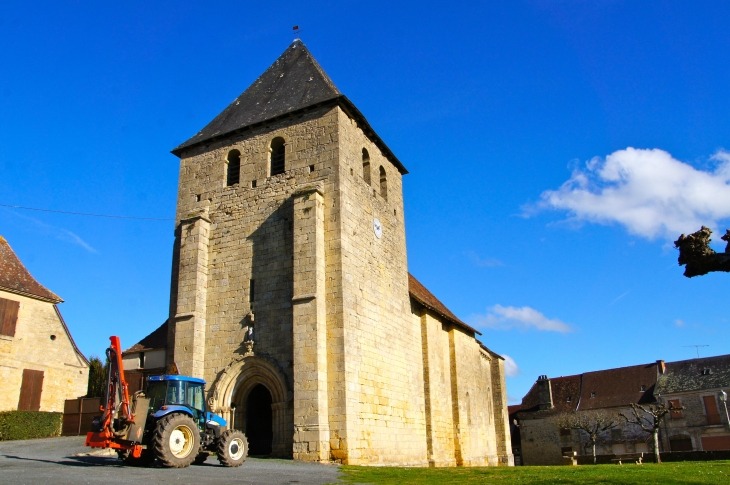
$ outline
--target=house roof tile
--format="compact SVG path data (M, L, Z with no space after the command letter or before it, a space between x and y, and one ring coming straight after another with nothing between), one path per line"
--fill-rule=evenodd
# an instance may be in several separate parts
M63 301L60 297L49 290L42 285L32 276L19 259L7 241L0 235L0 289L42 300L54 303L58 303Z
M412 275L409 272L409 292L412 297L422 305L438 314L453 323L467 330L476 334L481 335L481 333L462 321L457 317L441 302Z

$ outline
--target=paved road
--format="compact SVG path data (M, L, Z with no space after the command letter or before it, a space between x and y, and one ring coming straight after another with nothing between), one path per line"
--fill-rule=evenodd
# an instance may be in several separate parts
M212 484L270 484L274 485L289 484L318 485L338 482L339 471L337 466L297 462L291 460L250 458L239 468L220 467L215 457L210 457L206 464L182 469L124 467L116 457L100 456L77 456L91 450L83 446L84 437L63 437L37 440L0 442L0 485L85 484L154 485L164 483L207 485Z

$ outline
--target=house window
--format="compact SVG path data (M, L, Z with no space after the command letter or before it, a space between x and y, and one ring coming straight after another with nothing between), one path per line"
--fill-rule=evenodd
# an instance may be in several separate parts
M253 309L253 304L255 297L255 283L254 279L250 279L250 283L249 300L251 309Z
M595 398L596 396L596 392L594 391L592 391L590 395L590 398Z
M702 375L711 375L712 373L711 369L709 368L704 368L702 371Z
M227 171L226 186L232 186L239 183L240 177L240 152L237 150L231 150L227 157Z
M572 396L568 396L567 398L567 402L570 403L572 400Z
M285 141L282 137L277 137L272 140L271 145L270 175L271 176L281 174L285 172Z
M140 352L138 355L139 362L138 363L138 368L143 369L144 367L144 352Z
M0 298L0 335L3 335L13 337L15 334L16 325L19 307L19 302L17 301L4 299Z
M678 400L669 400L669 402L670 408L674 408L677 410L671 410L670 415L671 419L678 419L683 417L682 414L682 409L678 409L682 406L680 404L680 400L676 399Z
M620 429L612 429L611 432L611 439L614 440L621 440L622 438L622 430Z
M567 428L561 428L560 431L560 436L571 436L571 429Z
M676 436L669 437L671 451L693 451L693 447L691 437L684 435L680 435Z
M645 384L644 386L643 384L640 389L640 392L645 392L646 388Z
M370 164L370 159L368 151L363 147L362 152L363 177L363 178L368 185L371 185Z
M381 197L387 201L387 181L386 172L384 168L385 167L380 166L379 170L380 180L380 193Z
M704 403L707 417L707 424L712 425L721 424L721 421L716 401L715 396L703 396Z

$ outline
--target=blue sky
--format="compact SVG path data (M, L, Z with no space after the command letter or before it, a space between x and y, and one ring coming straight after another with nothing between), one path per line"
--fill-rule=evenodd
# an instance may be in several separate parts
M697 355L686 345L703 344L702 355L728 354L727 286L730 274L712 274L690 280L683 277L670 241L705 224L722 233L730 224L730 142L730 42L726 22L730 8L725 2L598 2L412 2L206 2L127 2L112 6L88 2L25 2L6 3L0 15L0 203L69 211L165 218L174 218L179 160L168 151L200 130L279 56L292 40L291 26L300 25L302 39L341 91L354 102L411 173L404 179L409 270L462 319L481 328L485 344L517 363L507 384L511 402L518 402L540 373L555 376L666 359L681 360ZM66 300L60 307L83 353L102 354L110 334L119 334L127 347L161 324L167 316L173 232L173 222L91 218L0 207L0 231L37 279Z

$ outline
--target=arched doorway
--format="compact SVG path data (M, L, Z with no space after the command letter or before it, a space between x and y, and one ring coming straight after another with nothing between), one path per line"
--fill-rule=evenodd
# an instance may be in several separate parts
M271 454L272 450L273 428L272 424L272 397L270 391L264 386L258 383L250 392L246 400L246 433L249 444L249 454L254 455L267 455Z

